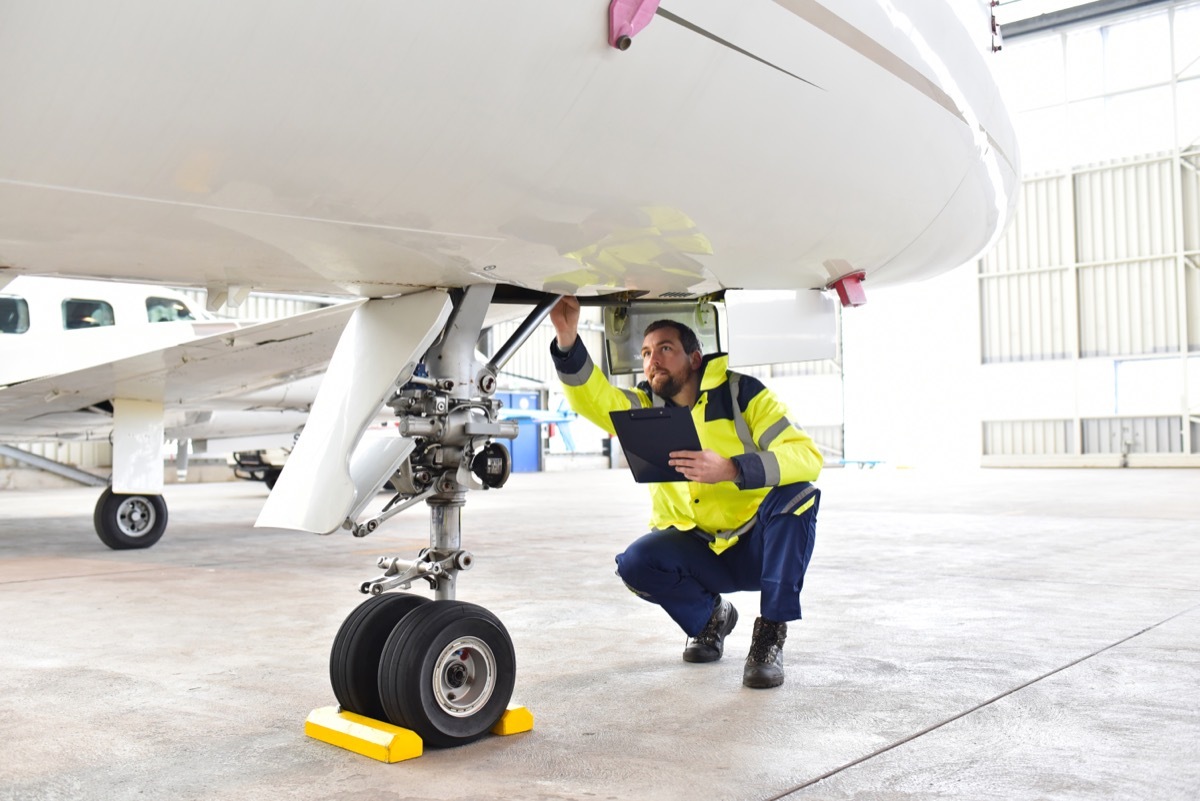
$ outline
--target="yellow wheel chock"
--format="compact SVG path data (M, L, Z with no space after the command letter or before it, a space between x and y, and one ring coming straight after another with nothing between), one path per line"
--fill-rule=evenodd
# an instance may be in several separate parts
M408 729L346 711L340 711L335 705L314 709L305 721L305 735L385 763L394 763L422 756L424 742L418 734ZM524 706L510 705L499 721L491 730L494 734L507 736L532 730L534 722L532 713Z

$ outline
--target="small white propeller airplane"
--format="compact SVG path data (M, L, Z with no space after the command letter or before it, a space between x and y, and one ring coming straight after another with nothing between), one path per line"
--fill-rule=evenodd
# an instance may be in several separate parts
M122 489L105 488L95 508L94 523L99 538L112 549L149 548L164 535L168 517L163 492L163 440L180 442L179 454L185 459L189 440L202 452L207 441L299 432L315 395L311 379L322 371L356 303L343 304L276 321L251 325L213 316L181 294L166 288L106 281L19 276L0 289L0 442L113 441L113 484Z
M314 532L369 533L398 510L425 500L431 513L430 546L415 559L383 558L384 574L361 585L373 598L354 611L335 639L330 674L341 706L416 730L430 745L456 745L484 735L503 712L513 688L512 646L502 624L484 609L454 601L457 574L474 559L460 541L460 511L471 488L502 486L508 472L501 440L516 433L493 400L498 370L563 293L617 309L614 321L646 302L678 303L686 315L711 302L752 303L755 332L730 318L722 338L743 363L753 363L763 331L787 338L813 291L835 290L846 306L862 303L866 287L917 280L972 261L997 238L1016 200L1019 172L1016 138L985 61L997 30L986 2L929 0L617 0L344 4L318 0L297 11L262 2L223 4L129 0L118 5L70 1L6 6L0 46L0 274L53 273L208 287L211 297L256 289L358 296L304 430L257 523ZM112 398L114 432L151 441L160 433L161 404L116 386ZM492 304L517 302L536 306L517 333L485 362L475 357L475 344ZM389 479L400 494L382 514L360 519L374 491ZM399 416L391 437L363 436L384 402ZM419 579L429 582L438 602L391 592Z

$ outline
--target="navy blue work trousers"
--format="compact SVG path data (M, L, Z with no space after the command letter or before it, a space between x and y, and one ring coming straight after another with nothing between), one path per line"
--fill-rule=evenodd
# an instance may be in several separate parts
M736 544L717 555L699 532L672 529L650 532L630 544L616 559L618 574L629 588L645 599L661 606L690 638L698 635L712 614L717 593L760 590L760 615L780 623L801 618L800 595L813 548L820 491L807 482L775 487L766 495L757 512L754 525Z

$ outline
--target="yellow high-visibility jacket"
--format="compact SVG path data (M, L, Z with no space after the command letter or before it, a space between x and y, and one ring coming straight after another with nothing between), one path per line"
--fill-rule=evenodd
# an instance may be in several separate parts
M816 480L824 460L809 435L789 422L785 405L756 378L729 370L727 355L719 353L704 357L699 396L691 411L702 448L732 459L741 471L740 481L709 484L694 482L649 483L652 502L652 529L696 530L709 540L711 549L720 554L752 526L757 508L773 486ZM565 354L553 341L550 348L571 409L611 434L615 433L609 412L639 407L670 405L670 401L654 396L647 381L632 389L615 388L591 359L579 338Z

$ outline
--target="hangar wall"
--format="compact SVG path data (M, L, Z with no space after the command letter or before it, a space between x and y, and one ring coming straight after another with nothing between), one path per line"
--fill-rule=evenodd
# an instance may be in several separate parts
M1001 79L1014 112L1026 167L1019 209L1003 239L979 264L982 465L1200 465L1200 2L1169 3L1008 43Z

